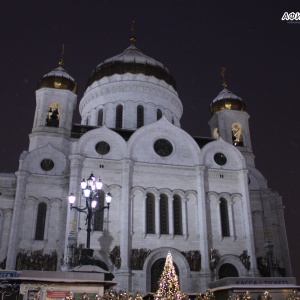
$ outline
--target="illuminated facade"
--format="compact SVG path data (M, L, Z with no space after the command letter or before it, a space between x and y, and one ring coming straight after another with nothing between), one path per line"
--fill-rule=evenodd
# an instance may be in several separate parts
M110 209L96 214L91 239L95 262L113 273L119 287L131 291L154 291L167 254L170 249L178 274L182 291L195 292L206 290L209 282L228 276L249 277L268 275L269 270L264 261L266 240L274 245L274 256L277 260L276 276L291 276L291 270L281 197L267 186L267 181L255 167L248 121L249 117L243 100L228 90L226 86L212 102L210 107L211 117L209 122L211 137L192 137L179 126L184 107L177 93L175 80L167 68L160 63L144 54L132 44L123 53L106 60L94 69L89 79L85 93L79 103L82 124L72 124L73 114L77 105L76 82L61 66L41 78L36 93L36 108L30 140L29 149L21 154L19 168L16 174L0 174L0 259L2 267L6 258L6 269L30 268L26 263L26 256L40 255L42 261L49 256L53 257L50 267L59 270L66 270L76 262L78 249L85 246L86 236L84 215L70 209L67 199L70 192L76 196L76 206L82 205L80 181L92 173L104 181L103 191L99 195L99 205L103 205L104 194L110 192L113 197Z

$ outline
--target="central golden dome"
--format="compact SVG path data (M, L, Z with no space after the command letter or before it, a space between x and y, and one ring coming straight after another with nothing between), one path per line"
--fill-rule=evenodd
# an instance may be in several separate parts
M95 68L89 78L86 87L88 87L93 84L93 82L100 80L104 77L108 77L117 74L124 74L128 73L135 74L143 74L147 76L153 76L158 79L163 80L170 85L176 90L176 84L175 80L170 72L164 65L157 61L152 58L145 55L137 48L132 44L120 54L106 60Z

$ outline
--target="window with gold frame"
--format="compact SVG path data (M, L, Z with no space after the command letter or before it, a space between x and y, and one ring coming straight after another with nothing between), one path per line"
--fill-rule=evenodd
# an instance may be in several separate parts
M242 127L239 123L235 122L231 124L232 130L232 140L234 145L237 146L243 146L243 140L242 131Z

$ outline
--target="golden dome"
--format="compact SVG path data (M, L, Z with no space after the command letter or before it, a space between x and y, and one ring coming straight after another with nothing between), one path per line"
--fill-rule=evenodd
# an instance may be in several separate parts
M227 110L232 110L245 111L246 109L246 105L242 100L241 98L234 94L230 91L228 89L224 88L219 94L212 102L210 106L210 114L212 115L216 113L217 111L226 109Z
M75 94L77 94L77 85L74 79L60 66L59 67L48 73L43 76L40 80L38 84L38 89L45 88L49 88L62 89L69 90Z
M146 76L152 76L156 78L164 81L171 86L176 90L176 84L175 80L170 72L164 65L157 61L152 58L145 55L133 44L132 44L120 54L106 60L95 68L89 78L86 87L88 87L93 84L93 82L97 81L104 77L108 77L117 74L124 74L128 73L133 74L143 74ZM132 37L132 43L136 40Z

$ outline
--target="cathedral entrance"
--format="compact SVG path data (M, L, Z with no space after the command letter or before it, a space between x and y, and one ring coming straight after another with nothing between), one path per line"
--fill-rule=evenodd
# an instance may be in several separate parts
M152 265L151 270L151 292L155 292L154 293L158 290L158 282L163 271L166 260L165 258L161 258L161 259L156 260L154 264ZM176 273L178 277L178 281L180 282L179 277L179 270L176 264L173 261L173 264L175 268Z
M218 274L220 279L227 277L239 277L239 274L235 266L229 263L224 263L220 268Z

